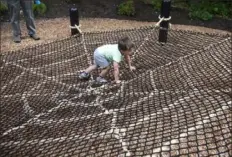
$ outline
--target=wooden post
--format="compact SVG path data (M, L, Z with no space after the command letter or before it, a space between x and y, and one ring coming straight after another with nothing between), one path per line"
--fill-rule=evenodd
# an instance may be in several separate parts
M77 7L73 6L69 9L70 16L71 30L71 35L75 35L81 33L78 31L79 30L75 28L75 26L79 26L79 15Z
M167 42L167 38L169 25L169 21L167 21L163 20L160 24L159 37L159 42L165 43ZM163 18L169 18L170 16L171 4L171 0L162 0L161 11L160 17Z

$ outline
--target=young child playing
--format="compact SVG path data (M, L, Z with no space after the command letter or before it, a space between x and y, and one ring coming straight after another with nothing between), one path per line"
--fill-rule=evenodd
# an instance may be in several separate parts
M103 69L100 74L99 77L96 78L96 81L100 83L107 83L107 80L103 78L110 69L110 66L113 62L114 74L114 81L115 83L119 83L121 82L119 78L119 64L123 59L124 57L127 62L130 70L135 70L135 67L131 66L131 60L130 56L132 53L132 49L134 46L134 45L128 37L124 37L118 41L118 44L109 44L98 47L94 52L94 64L88 67L85 71L80 73L79 78L82 79L89 79L90 77L90 72L94 70L94 69L101 68Z

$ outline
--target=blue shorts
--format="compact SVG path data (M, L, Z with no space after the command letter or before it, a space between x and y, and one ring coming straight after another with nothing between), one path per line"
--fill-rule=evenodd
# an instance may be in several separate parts
M100 68L105 68L109 66L110 64L103 55L99 53L99 52L97 48L94 52L94 64L98 65L96 66Z

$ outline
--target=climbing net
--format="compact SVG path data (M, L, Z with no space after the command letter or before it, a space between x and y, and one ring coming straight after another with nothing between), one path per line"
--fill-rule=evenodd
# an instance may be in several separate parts
M231 81L231 37L213 34L206 34L177 30L170 30L168 36L168 43L161 45L158 41L158 29L151 27L143 27L136 29L111 31L107 32L83 33L79 36L75 36L45 44L3 54L0 59L1 88L0 110L0 156L76 156L80 157L93 156L150 156L154 157L163 156L232 156L231 143L231 118L230 114L232 93ZM118 39L126 35L129 36L135 44L134 54L131 61L138 69L133 72L129 71L127 65L123 63L120 66L120 77L123 81L120 85L110 84L99 86L92 84L99 71L93 73L90 81L82 81L78 79L77 74L91 64L93 59L92 55L95 48L103 44L116 43ZM112 70L107 76L108 80L113 80Z

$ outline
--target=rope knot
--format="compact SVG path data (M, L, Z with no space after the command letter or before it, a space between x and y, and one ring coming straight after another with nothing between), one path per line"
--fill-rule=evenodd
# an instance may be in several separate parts
M159 22L154 26L156 27L160 27L160 23L163 21L170 21L171 20L171 16L170 16L167 18L161 17L163 18L161 18L160 14L159 16L158 19L159 17ZM171 26L169 23L169 28Z
M81 25L76 26L78 25L73 25L75 26L70 26L71 29L77 29L78 30L81 35L82 33L81 28L80 30Z

